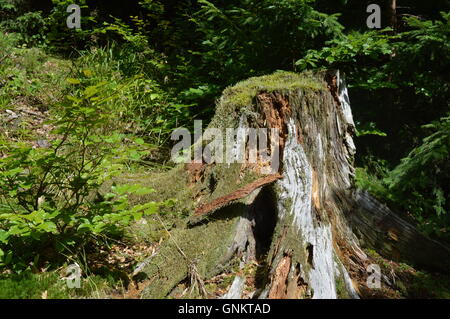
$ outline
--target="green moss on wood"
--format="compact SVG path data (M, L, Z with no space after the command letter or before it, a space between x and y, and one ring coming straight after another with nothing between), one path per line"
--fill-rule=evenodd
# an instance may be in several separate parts
M167 239L158 253L144 270L151 282L151 283L143 292L142 297L147 298L163 298L168 295L173 288L179 283L188 277L189 263L195 263L199 273L202 278L209 278L222 270L226 265L226 261L223 259L231 244L234 237L234 230L239 217L239 212L233 211L233 207L230 207L221 217L204 224L201 224L193 228L175 229L171 232L171 236ZM187 259L181 253L177 247L178 246L183 252Z
M217 105L216 114L211 123L210 127L235 127L239 118L237 113L251 112L255 97L261 92L277 92L285 94L292 91L301 90L317 92L326 89L324 82L320 80L318 76L309 72L299 73L279 71L272 74L258 77L253 77L238 83L224 90L223 94Z

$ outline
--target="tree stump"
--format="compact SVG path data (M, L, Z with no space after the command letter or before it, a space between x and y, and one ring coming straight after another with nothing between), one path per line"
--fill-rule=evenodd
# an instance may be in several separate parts
M346 85L339 72L303 73L278 72L273 75L251 78L225 90L217 105L216 114L209 126L225 132L226 128L278 128L280 165L277 172L261 174L264 163L200 163L179 165L170 172L160 177L163 197L177 197L180 206L190 215L187 224L175 228L155 256L141 267L150 281L142 293L142 297L162 298L167 296L186 297L186 291L177 287L201 286L208 280L222 274L233 274L235 279L229 291L215 297L290 298L359 298L367 287L367 268L372 262L360 247L360 240L355 234L366 233L365 243L372 247L380 248L381 239L370 232L379 227L377 219L366 218L371 209L378 210L379 203L359 208L363 201L354 188L353 158L356 150L352 138L355 130ZM399 258L408 244L394 247ZM438 245L442 256L450 256L447 248ZM432 250L436 245L428 241L426 247ZM414 259L410 251L405 256ZM401 228L403 224L397 221L396 226ZM422 263L428 263L422 256Z

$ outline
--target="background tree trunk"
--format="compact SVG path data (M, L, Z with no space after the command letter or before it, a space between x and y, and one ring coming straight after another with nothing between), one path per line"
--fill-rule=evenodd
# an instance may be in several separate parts
M396 30L397 24L397 9L396 0L389 0L388 7L388 12L387 17L388 15L388 25L394 29L392 30Z

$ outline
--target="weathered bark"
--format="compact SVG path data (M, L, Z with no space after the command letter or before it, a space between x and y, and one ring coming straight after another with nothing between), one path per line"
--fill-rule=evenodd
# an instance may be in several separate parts
M361 243L373 248L390 257L405 258L425 266L434 266L440 270L439 261L449 256L447 248L423 237L412 227L364 193L354 191L353 157L355 153L352 137L354 126L345 82L338 72L314 74L276 73L270 76L250 79L226 90L218 103L216 115L209 126L223 130L228 127L263 128L278 128L280 133L280 154L281 164L278 172L268 175L261 174L261 167L257 164L197 164L177 167L171 177L176 179L174 183L187 185L188 192L183 193L182 201L195 203L195 209L189 209L191 216L185 228L175 230L157 255L143 267L151 282L143 293L142 297L163 297L171 293L172 289L185 279L192 276L192 268L199 272L194 277L207 279L224 272L236 272L236 277L229 291L223 298L240 298L248 280L243 269L256 260L261 266L254 277L258 277L257 283L250 286L252 298L332 298L343 297L360 298L366 288L367 266L373 262L360 247ZM385 239L385 234L395 238L394 244ZM413 251L417 247L428 251L417 254ZM439 256L429 257L432 252L438 252ZM241 271L235 271L236 264ZM442 265L448 265L448 259ZM417 241L423 241L412 246Z
M430 239L421 234L413 225L401 218L366 192L355 191L355 201L353 209L348 211L347 217L363 243L368 247L372 247L382 255L397 261L401 260L406 261L418 266L438 271L447 272L450 270L450 249L444 245L436 241Z

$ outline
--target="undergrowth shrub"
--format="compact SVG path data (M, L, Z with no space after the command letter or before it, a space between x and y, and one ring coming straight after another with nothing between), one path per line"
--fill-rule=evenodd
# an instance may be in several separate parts
M164 85L162 76L165 65L163 58L154 52L150 51L139 53L126 46L119 46L112 45L107 47L94 49L82 53L76 63L75 74L79 77L85 77L84 71L88 69L91 81L106 82L108 87L112 89L120 87L120 92L115 99L109 101L113 106L124 125L123 129L141 137L154 146L164 146L168 144L171 132L178 127L191 125L192 108L194 104L187 103L182 100L172 91Z
M448 165L448 161L450 153L450 118L448 116L423 127L435 131L424 139L421 145L413 149L389 175L385 181L389 188L389 198L398 203L414 216L415 219L419 221L422 229L428 234L432 234L450 240L449 192L450 176Z
M365 160L366 165L356 169L356 187L370 191L369 192L382 201L386 201L392 206L413 218L418 224L419 228L427 235L435 236L444 240L450 240L450 232L449 201L448 197L449 191L448 187L450 180L448 169L448 161L450 150L450 118L448 116L423 127L433 132L424 139L420 145L415 148L392 170L388 170L386 161L377 160L373 157Z
M171 205L170 201L162 203L150 202L133 206L128 203L128 194L144 195L154 190L136 185L113 185L107 194L101 195L96 192L101 185L123 171L133 161L139 160L148 148L143 140L123 133L117 128L115 104L108 102L117 98L121 91L119 87L112 91L103 83L93 84L89 71L85 70L86 78L79 79L69 78L68 82L75 87L72 94L65 99L59 112L51 123L55 127L49 139L50 146L36 148L24 141L13 141L2 135L0 142L0 266L20 270L38 262L41 252L45 260L51 257L44 251L50 251L50 255L78 251L97 235L118 236L129 223L140 219L145 215L154 214L165 205Z

